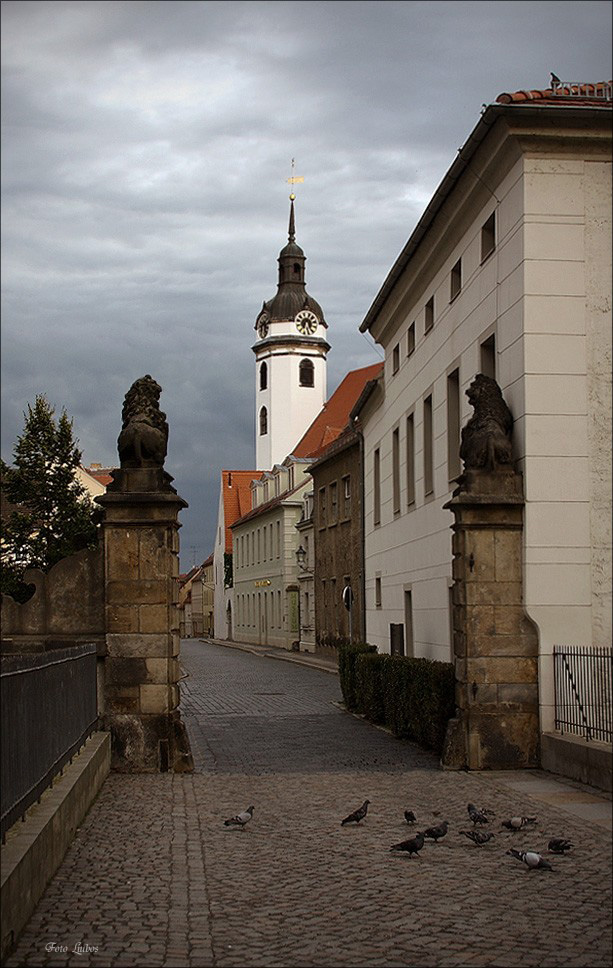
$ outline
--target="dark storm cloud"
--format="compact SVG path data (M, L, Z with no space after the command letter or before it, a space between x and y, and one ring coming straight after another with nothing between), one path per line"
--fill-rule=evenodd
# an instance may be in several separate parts
M278 253L286 238L290 158L306 181L297 191L298 240L307 255L307 289L323 306L330 328L329 393L348 369L374 362L378 352L357 329L373 298L457 151L477 121L481 106L505 90L547 86L551 69L565 79L600 80L610 77L610 4L602 3L241 2L79 2L3 2L3 171L2 456L9 460L28 403L40 392L73 416L86 462L114 463L123 397L133 380L150 371L164 388L162 403L170 424L168 469L190 507L183 515L182 544L201 561L212 549L221 467L249 467L253 461L253 321L262 301L275 294Z

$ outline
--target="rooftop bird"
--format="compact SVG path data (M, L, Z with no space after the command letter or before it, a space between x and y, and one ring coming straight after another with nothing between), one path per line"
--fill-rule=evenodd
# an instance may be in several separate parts
M224 826L245 828L246 824L252 819L254 808L254 806L250 806L244 811L224 821Z
M477 810L474 804L469 803L467 808L470 820L472 821L474 825L480 824L484 824L489 822L485 811L481 810Z
M549 850L554 853L563 855L567 851L571 849L574 845L568 840L561 838L555 838L550 840L548 846Z
M416 819L415 814L411 811L405 811L404 814L404 818L407 823L411 825L412 824L416 823Z
M436 842L444 837L448 831L448 821L444 821L436 826L430 827L424 831L423 835L426 839L430 839Z
M463 831L459 832L473 841L477 845L481 847L495 837L492 832L486 832L474 829L473 830Z
M555 73L551 72L550 71L551 83L552 87L558 85L562 83L560 79Z
M537 817L514 816L509 820L501 822L503 827L510 830L515 831L523 829L528 826L532 826L537 823Z
M419 856L419 851L424 847L424 833L418 832L414 838L408 839L390 847L390 851L398 851L407 852L411 856L414 854Z
M359 824L366 816L370 801L366 799L360 808L356 810L341 821L341 826L351 823Z
M520 851L512 848L505 853L513 856L525 864L530 870L541 869L552 871L554 870L549 863L538 853L533 851Z

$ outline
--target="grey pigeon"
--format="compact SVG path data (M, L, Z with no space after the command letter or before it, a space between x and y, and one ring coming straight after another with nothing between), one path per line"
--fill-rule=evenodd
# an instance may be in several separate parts
M245 828L246 824L252 819L254 808L254 806L250 806L244 811L224 821L224 826Z
M411 811L404 811L404 818L407 824L411 825L416 823L416 819L415 814Z
M494 834L491 832L487 832L474 829L473 830L463 831L459 832L473 841L478 846L482 846L494 838Z
M548 847L551 852L562 855L574 846L570 841L562 838L554 838L549 841Z
M528 826L534 826L537 822L537 817L515 816L506 821L502 821L502 827L514 831L521 830Z
M351 823L359 824L366 816L370 801L368 799L364 801L361 807L349 815L341 821L341 826Z
M511 855L525 864L530 870L541 869L553 871L552 867L539 853L532 851L520 851L512 848L505 853Z
M412 838L408 839L390 847L390 851L396 851L407 852L410 857L414 854L419 857L419 851L424 847L424 833L419 832Z
M429 828L425 830L423 836L427 839L435 840L435 843L446 835L448 831L448 821L444 821L438 825Z
M484 824L489 822L485 812L481 810L477 810L474 804L469 803L467 808L470 820L472 821L474 825L480 824Z

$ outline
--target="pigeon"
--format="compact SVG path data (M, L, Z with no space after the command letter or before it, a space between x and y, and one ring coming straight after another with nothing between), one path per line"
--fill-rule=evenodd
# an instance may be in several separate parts
M412 838L408 839L390 847L390 851L400 851L408 853L410 857L414 854L419 856L419 851L424 847L424 833L419 832Z
M438 825L426 829L423 834L424 838L434 840L436 843L445 836L448 831L448 821L444 821Z
M551 83L552 87L558 85L562 83L560 79L555 73L551 72L550 71Z
M415 815L412 811L406 810L404 813L404 818L407 824L411 825L416 823L416 819Z
M254 806L250 806L244 811L224 821L224 826L245 828L246 824L252 819L254 808Z
M519 851L512 848L505 853L513 856L525 864L530 870L541 869L553 871L552 867L539 853L532 851Z
M478 846L482 846L494 838L494 834L491 832L486 832L474 829L473 830L463 831L459 832L473 841Z
M484 824L489 822L485 811L481 810L477 810L474 804L469 803L467 808L470 820L472 821L474 825L480 824Z
M568 840L561 838L555 838L550 840L548 846L549 850L554 853L563 855L567 851L571 849L574 845Z
M521 830L528 826L532 826L537 823L537 817L514 816L510 820L502 821L502 827L514 831Z
M364 801L361 807L349 815L341 821L341 826L351 823L359 824L366 816L370 801L368 799Z

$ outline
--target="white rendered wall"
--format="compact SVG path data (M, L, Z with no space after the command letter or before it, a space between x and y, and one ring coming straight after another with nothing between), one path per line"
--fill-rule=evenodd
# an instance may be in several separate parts
M610 469L611 412L610 289L611 280L610 165L601 162L549 157L519 159L494 187L499 203L485 202L461 236L453 234L453 218L445 238L429 256L418 284L415 279L391 310L392 321L381 341L386 350L385 399L377 410L365 411L365 555L367 640L389 652L389 623L404 622L404 589L412 590L415 655L448 660L450 656L449 587L451 580L451 513L441 509L452 493L447 475L446 374L459 365L462 426L473 413L463 393L480 368L480 342L493 331L497 345L496 377L514 416L514 453L523 476L526 499L524 542L525 604L540 633L541 724L544 731L553 727L552 649L554 644L611 644ZM422 400L430 392L433 398L434 454L434 498L424 500ZM415 410L416 500L413 511L406 506L406 414ZM392 514L391 443L394 426L400 426L401 468L401 514ZM495 207L499 239L495 253L480 267L478 250L481 225ZM373 450L381 447L381 526L373 525ZM449 270L462 257L463 285L460 295L449 303ZM435 293L435 327L424 337L423 304ZM406 330L416 320L416 351L406 358ZM400 341L400 370L393 376L391 367L393 348ZM375 577L381 576L382 607L374 606Z
M255 377L255 417L256 469L269 470L276 464L280 464L288 456L320 412L326 400L327 382L326 348L315 343L301 345L295 333L291 333L287 343L264 346L256 352ZM314 385L310 387L300 386L299 373L300 362L304 359L311 359L314 367ZM288 336L288 329L295 329L293 322L272 322L269 336ZM268 434L260 435L260 413L263 406L267 407L268 421ZM263 361L267 363L267 388L260 391L260 368Z

